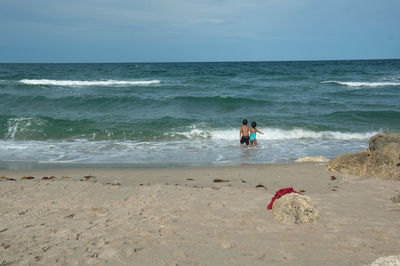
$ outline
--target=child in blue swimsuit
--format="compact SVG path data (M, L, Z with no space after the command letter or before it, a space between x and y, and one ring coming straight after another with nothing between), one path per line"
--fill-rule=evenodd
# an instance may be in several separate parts
M257 129L256 128L256 123L254 120L251 124L250 133L250 139L251 147L254 148L252 147L257 147L257 143L256 134L257 132L261 134L265 134Z

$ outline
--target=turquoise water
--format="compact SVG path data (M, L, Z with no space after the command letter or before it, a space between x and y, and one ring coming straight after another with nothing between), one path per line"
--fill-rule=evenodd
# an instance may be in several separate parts
M378 132L400 132L400 60L373 60L369 61L265 62L197 63L95 64L0 64L0 161L33 161L44 162L89 163L184 164L188 163L221 164L238 163L289 162L304 156L324 156L331 159L341 153L358 151L366 148L369 137ZM266 134L258 136L260 146L257 151L241 151L239 144L239 128L244 118L257 122L258 128Z

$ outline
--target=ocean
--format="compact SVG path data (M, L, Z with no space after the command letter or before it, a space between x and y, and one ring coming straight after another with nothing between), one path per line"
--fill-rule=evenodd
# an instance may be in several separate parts
M124 63L102 64L0 64L0 169L18 169L43 165L79 165L99 167L127 166L132 167L178 167L212 165L233 165L243 163L261 163L292 162L299 158L307 156L323 156L330 159L340 154L365 150L368 146L368 139L378 132L400 132L400 60L362 60L356 61L243 62L187 63ZM251 150L240 150L239 131L243 119L257 122L257 128L265 134L257 134L259 148Z

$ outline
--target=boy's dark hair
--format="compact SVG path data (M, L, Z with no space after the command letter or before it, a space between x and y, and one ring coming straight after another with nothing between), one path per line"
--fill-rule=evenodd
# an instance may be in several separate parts
M248 123L247 119L244 119L243 121L243 125L247 125Z
M256 122L254 120L251 124L252 128L255 128L256 126Z

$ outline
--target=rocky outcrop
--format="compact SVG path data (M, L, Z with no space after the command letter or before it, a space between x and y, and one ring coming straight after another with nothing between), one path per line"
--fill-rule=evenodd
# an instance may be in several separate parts
M353 154L347 154L341 155L330 161L327 166L327 170L337 172L359 176L373 176L385 179L393 179L400 180L400 134L388 133L383 134L378 134L370 138L369 143L369 150L360 152Z
M314 224L319 223L319 212L308 196L302 195L295 193L291 193L283 196L276 200L275 201L272 208L272 213L275 220L285 224Z

